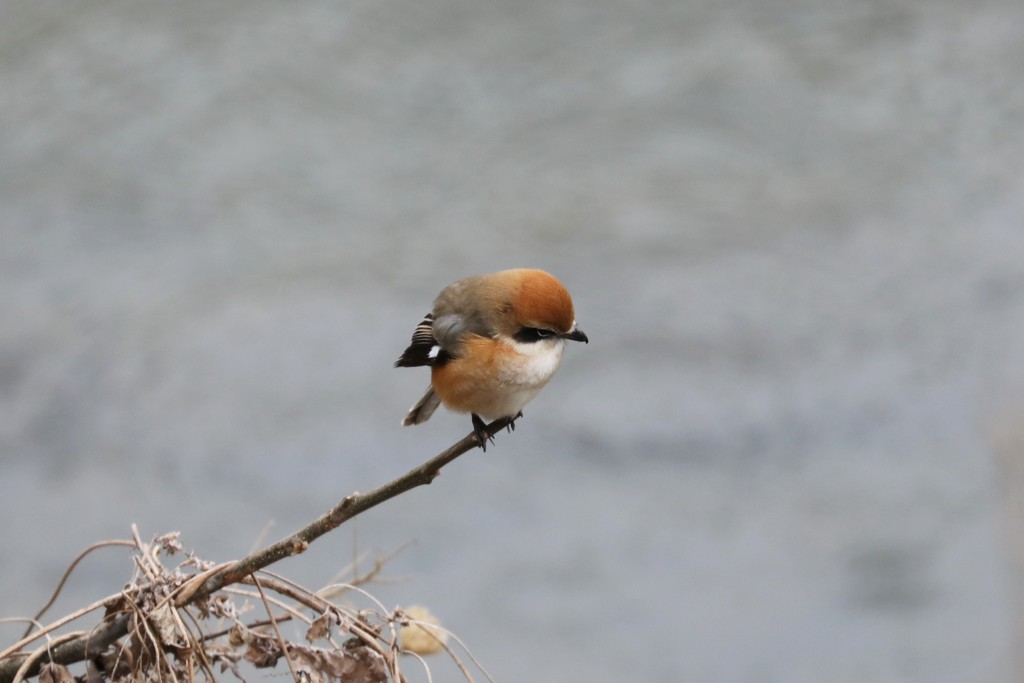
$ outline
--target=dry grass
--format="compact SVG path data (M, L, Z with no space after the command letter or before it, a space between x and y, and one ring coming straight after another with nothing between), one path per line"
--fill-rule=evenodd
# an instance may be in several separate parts
M90 547L73 561L47 606L51 605L79 561L89 552L103 548L129 545L135 572L123 590L45 625L40 622L42 612L33 619L25 637L0 653L0 660L19 663L11 681L18 683L38 669L39 680L44 683L147 681L216 681L225 676L242 681L245 667L289 673L294 681L363 683L406 682L402 665L411 662L424 666L429 681L431 671L420 654L403 652L399 636L404 628L421 624L423 633L437 633L437 651L446 651L468 682L474 680L471 670L447 642L449 634L432 622L421 622L398 610L388 610L361 587L377 579L388 558L378 558L365 572L314 591L267 571L259 571L240 582L179 606L178 601L221 567L184 552L177 533L162 535L144 544L133 526L133 541L106 541ZM114 615L127 615L127 634L84 659L84 672L75 677L66 665L46 662L56 645L86 635L82 630L63 630L98 613L107 619ZM354 594L371 608L359 610L351 604ZM474 669L488 681L488 676L469 655Z
M387 609L361 587L378 578L387 558L378 558L367 572L358 574L355 561L349 575L321 590L310 590L266 569L278 560L305 552L313 541L368 509L413 488L433 482L443 466L481 443L472 433L447 450L392 481L365 494L353 493L301 530L238 561L217 565L185 552L177 533L165 534L144 543L133 525L131 539L102 541L87 548L72 561L48 603L34 618L4 619L28 623L24 638L0 651L0 683L17 683L36 675L42 683L153 681L187 682L242 678L246 668L274 670L272 676L287 672L294 681L362 683L407 682L402 664L412 661L433 680L423 654L445 651L467 681L474 682L473 672L491 680L458 638L444 629L427 613ZM82 559L92 552L113 547L129 547L134 570L124 589L44 625L41 621ZM486 426L492 436L510 423L504 418ZM409 645L403 650L400 636L404 628ZM356 609L353 596L369 607ZM68 666L81 667L84 671L74 675ZM472 668L463 661L459 651L471 661Z

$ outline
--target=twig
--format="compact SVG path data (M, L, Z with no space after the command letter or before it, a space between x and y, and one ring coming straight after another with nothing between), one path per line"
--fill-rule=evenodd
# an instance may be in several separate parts
M33 625L40 628L38 621L54 603L58 598L70 576L76 568L80 561L84 559L90 553L100 548L112 546L123 546L134 547L135 544L131 541L118 539L95 543L84 550L74 559L66 570L54 592L46 604L39 610L26 630L23 634L22 638L28 637L32 630Z
M477 668L487 679L491 683L495 683L495 680L483 666L481 662L474 656L472 652L460 638L453 632L447 629L442 629L447 635L458 643L462 649ZM443 643L447 651L451 652L447 643Z
M369 554L368 552L359 557L355 557L352 563L332 578L327 584L331 584L316 591L319 596L326 599L333 599L345 591L349 585L358 586L371 582L380 583L394 583L407 580L400 577L392 579L378 578L385 565L412 543L407 542L391 552L375 559L372 568L361 575L357 573L358 561ZM341 579L351 571L353 578L345 583ZM339 588L339 584L346 584Z
M263 589L260 581L254 573L251 578L261 597L277 638L278 643L285 658L294 683L299 683L299 678L286 643L274 617L272 608Z
M207 675L207 680L211 681L215 681L216 677L212 669L211 664L206 655L206 651L202 644L206 640L202 632L202 625L197 621L196 617L191 610L184 610L185 615L189 618L199 635L197 636L190 632L191 641L194 646L194 653L200 662L200 666ZM190 681L195 681L194 675L190 661Z
M426 622L422 622L414 620L409 620L409 623L418 625L430 636L436 641L441 648L445 650L462 674L468 683L474 683L474 680L466 666L456 654L454 650L444 639L440 638L429 630L433 625Z
M252 573L284 558L300 554L306 550L311 542L356 516L400 494L417 487L429 484L440 474L441 468L466 452L480 444L475 434L469 434L459 442L433 458L396 479L366 494L355 493L348 496L323 516L299 531L233 564L220 573L209 578L195 593L192 600L204 597L226 585L236 583ZM512 422L512 418L501 418L486 426L488 434L495 434Z
M313 541L363 512L414 488L429 484L440 474L443 467L470 450L482 445L474 432L429 460L390 482L365 494L353 493L345 498L328 512L304 528L273 544L236 562L217 568L195 589L176 596L174 607L183 607L203 598L224 587L240 582L257 571L282 559L303 553ZM107 619L89 633L53 647L46 658L33 659L31 665L20 675L27 676L37 675L40 664L46 661L65 665L82 661L105 650L107 646L128 633L129 616L123 612ZM22 641L4 651L0 657L0 683L11 683L29 655L17 652L27 643ZM510 425L513 418L500 418L486 426L486 432L493 435ZM75 614L80 614L106 602L105 600ZM48 632L57 627L52 625L42 630ZM67 623L68 619L61 619L59 624Z
M131 528L134 541L134 545L138 551L138 555L134 555L133 559L138 567L150 582L154 582L158 581L163 572L163 567L151 552L151 546L142 542L141 538L138 531L137 525L133 523Z
M50 647L51 643L47 643L39 648L34 652L21 664L14 677L14 683L20 683L23 678L28 675L28 671L36 665ZM79 637L83 634L79 632L73 632L63 635L54 640L53 644Z
M8 662L4 661L7 657L14 655L21 649L32 642L45 635L52 632L90 612L105 606L112 601L117 600L121 595L110 596L78 610L39 630L28 637L22 639L2 652L0 652L0 667L2 667Z
M210 642L229 634L238 625L232 624L231 628L223 629L219 631L203 635L202 642ZM271 625L272 622L268 619L264 619L251 622L243 625L247 630L256 630ZM289 614L283 614L277 617L277 622L280 623L293 620L293 616Z
M266 600L280 608L286 613L276 617L279 622L289 621L293 619L297 619L308 624L313 621L299 610L289 605L285 602L272 596L267 596ZM222 589L228 594L239 596L248 599L260 599L260 593L256 592L233 588ZM267 584L266 579L262 583Z
M443 639L436 636L432 631L437 630L442 632L448 637L454 640L459 645L476 667L487 679L491 683L495 683L495 681L462 640L452 631L436 624L432 624L428 622L410 619L403 615L404 620L411 624L416 624L421 626L425 632L439 642L443 649L448 653L470 683L473 681L467 669L455 653L451 646Z

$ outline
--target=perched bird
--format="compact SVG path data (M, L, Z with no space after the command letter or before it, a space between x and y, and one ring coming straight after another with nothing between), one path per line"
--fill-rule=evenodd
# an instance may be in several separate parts
M427 421L441 402L453 411L471 414L474 431L483 449L491 435L486 432L484 419L520 418L524 406L533 399L560 367L566 339L588 343L588 338L576 325L572 299L563 284L549 273L534 269L511 269L490 274L467 277L444 288L434 301L432 310L415 329L410 345L395 363L396 367L431 366L431 383L424 395L409 411L401 423L405 426Z

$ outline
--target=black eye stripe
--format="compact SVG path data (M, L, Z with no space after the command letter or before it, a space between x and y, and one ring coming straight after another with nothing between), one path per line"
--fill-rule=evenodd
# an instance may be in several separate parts
M555 336L553 331L546 329L530 327L522 327L514 335L514 340L524 343L531 343Z

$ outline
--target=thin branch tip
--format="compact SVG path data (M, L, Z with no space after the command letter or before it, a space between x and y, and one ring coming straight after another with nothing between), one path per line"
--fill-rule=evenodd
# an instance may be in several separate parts
M77 563L91 551L110 545L133 546L138 554L132 557L141 576L132 591L126 590L28 635L3 652L0 661L0 683L11 683L24 677L37 675L44 664L66 665L89 660L128 634L144 609L137 601L137 595L160 582L167 570L159 562L160 544L143 544L136 527L132 525L133 541L119 540L102 542L83 551L72 564L50 602L40 612L40 616L49 608ZM184 608L232 585L255 579L255 573L282 559L305 552L315 540L362 513L413 488L432 483L442 472L443 467L474 448L486 446L477 433L472 432L447 449L391 481L364 494L353 492L325 514L289 536L239 560L218 565L187 578L168 599L173 608ZM99 625L87 632L69 633L50 640L47 645L32 652L23 649L40 638L87 613L105 606L108 612ZM515 418L499 418L483 428L493 444L495 434L512 423ZM405 680L399 673L395 680Z

